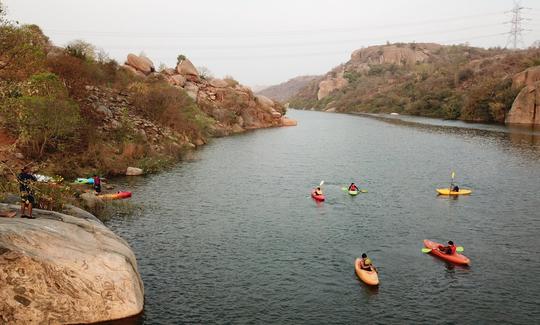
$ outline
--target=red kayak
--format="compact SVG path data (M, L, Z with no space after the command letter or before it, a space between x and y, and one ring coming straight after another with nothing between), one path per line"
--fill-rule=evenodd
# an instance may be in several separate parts
M431 241L426 239L425 241L424 239L424 246L427 248L432 249L430 253L444 260L455 264L466 265L470 265L470 259L463 255L458 253L452 254L448 254L444 253L439 250L439 245L443 245L436 242Z
M316 195L315 192L315 188L311 193L311 197L317 201L323 201L325 200L325 196L323 194L319 195Z
M123 191L125 192L120 192L109 194L98 195L97 197L98 197L104 200L113 200L129 198L132 196L132 192L131 192Z

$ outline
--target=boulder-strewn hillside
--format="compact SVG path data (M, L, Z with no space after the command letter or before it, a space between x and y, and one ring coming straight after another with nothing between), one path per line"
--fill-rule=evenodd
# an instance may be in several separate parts
M312 81L299 91L289 100L292 107L316 109L328 111L349 112L396 112L404 114L427 116L481 122L506 122L527 124L538 123L534 99L536 92L534 82L513 82L515 75L529 68L540 64L540 49L513 51L502 49L483 49L460 45L450 46L428 43L402 43L370 47L354 51L349 61L338 66L317 80ZM519 101L513 102L520 91ZM525 85L528 90L522 90ZM515 108L511 110L513 103Z
M123 174L128 166L136 166L150 172L177 159L191 148L204 144L212 137L237 133L252 129L295 124L284 117L285 107L262 95L256 95L247 87L241 85L233 79L208 79L201 75L187 57L179 55L177 66L156 71L152 60L142 55L129 54L123 66L112 60L84 41L74 41L64 48L54 46L36 25L17 25L0 20L0 151L3 161L14 167L34 162L34 170L69 177L97 172L102 175Z
M321 77L319 76L300 76L291 79L283 83L265 88L257 92L257 94L263 95L274 100L279 101L284 103L291 97L297 94L299 90L307 86L311 82Z

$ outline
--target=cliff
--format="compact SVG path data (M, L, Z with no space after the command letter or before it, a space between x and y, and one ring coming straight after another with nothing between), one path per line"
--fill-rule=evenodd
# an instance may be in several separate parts
M71 212L75 212L79 217L49 211L35 210L34 215L38 219L0 218L0 324L60 324L91 323L123 318L139 314L143 310L144 292L135 257L128 244L122 239L114 234L92 215L72 208ZM19 207L14 205L0 204L0 214L18 211Z
M522 110L518 108L514 109L515 114L509 112L522 86L512 82L514 75L540 63L540 50L535 48L518 51L512 51L504 49L482 49L462 45L446 46L430 43L397 43L370 47L357 50L352 53L349 61L336 67L317 80L311 82L288 99L292 107L345 112L396 113L480 122L491 122L502 123L516 119L521 120ZM530 107L532 95L530 88L527 97L524 89L519 102ZM529 115L535 110L527 109L525 115Z

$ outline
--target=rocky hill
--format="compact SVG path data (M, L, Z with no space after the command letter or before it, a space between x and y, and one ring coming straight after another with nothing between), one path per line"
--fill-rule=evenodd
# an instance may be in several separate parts
M3 162L13 169L32 162L35 171L71 177L97 172L102 175L124 174L128 166L136 166L150 172L177 160L192 148L205 144L212 137L228 135L254 129L296 124L284 117L286 110L282 105L262 95L257 95L233 79L211 79L201 76L189 59L180 54L177 66L156 71L151 59L133 54L127 55L125 63L121 65L96 51L92 45L81 41L74 41L64 48L54 46L36 25L15 25L4 21L0 26L0 149Z
M354 51L349 61L336 67L325 75L310 82L289 99L292 107L344 112L399 113L479 122L512 123L529 124L536 123L535 105L532 100L536 87L532 81L526 83L514 81L528 69L528 74L534 74L535 66L540 65L540 50L536 48L526 50L512 51L498 48L492 49L475 48L463 45L447 46L430 43L400 43L369 47ZM520 91L519 103L514 101ZM527 91L521 89L525 86L529 87Z
M265 88L257 92L257 94L263 95L274 100L281 102L287 102L288 99L298 93L300 89L304 88L311 82L320 78L320 76L300 76L291 79L283 83Z

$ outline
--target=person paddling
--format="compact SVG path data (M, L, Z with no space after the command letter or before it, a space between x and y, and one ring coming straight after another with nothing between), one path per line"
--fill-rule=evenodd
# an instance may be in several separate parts
M315 190L315 195L321 195L323 194L321 188L322 187L317 187Z
M452 191L455 192L459 192L459 186L456 184L454 184L453 188L452 186Z
M360 265L361 269L365 270L366 271L373 271L377 272L376 268L373 265L371 259L370 260L367 256L367 254L363 253L361 256Z
M454 241L448 241L448 245L447 246L439 245L438 249L442 252L448 255L452 255L456 254L456 247L453 242Z
M348 188L349 191L358 191L358 187L354 184L356 183L351 183L349 187Z
M29 173L29 169L26 165L21 169L21 173L17 177L20 186L21 200L21 217L26 218L33 219L33 204L35 203L35 199L32 192L30 182L37 181L37 178L33 175ZM26 207L28 207L28 215L25 214Z

